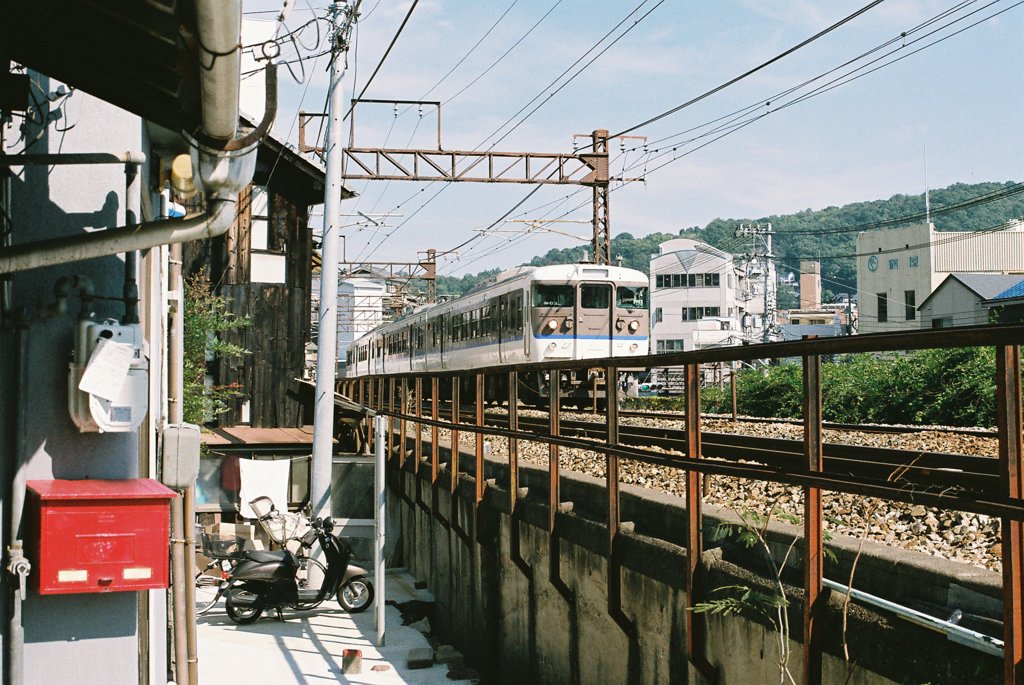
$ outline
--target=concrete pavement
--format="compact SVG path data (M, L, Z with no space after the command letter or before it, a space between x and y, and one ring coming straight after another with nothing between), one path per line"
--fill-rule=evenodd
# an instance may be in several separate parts
M226 615L222 601L205 615L198 618L199 681L205 685L237 684L250 685L295 683L305 685L324 683L436 685L469 685L477 681L448 679L449 665L438 664L422 669L409 669L406 664L411 650L431 648L426 636L411 626L403 626L399 610L391 604L386 605L385 645L379 648L373 644L376 636L374 607L360 614L349 615L333 599L311 612L285 612L285 621L279 621L273 613L248 626L236 626ZM433 601L428 591L414 589L414 579L406 573L387 573L387 601L402 604L415 600ZM343 669L343 651L356 648L362 652L362 668L359 674L344 674Z

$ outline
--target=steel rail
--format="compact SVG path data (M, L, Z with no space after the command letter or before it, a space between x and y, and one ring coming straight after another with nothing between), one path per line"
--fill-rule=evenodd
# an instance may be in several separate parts
M374 377L404 376L441 377L471 376L476 373L493 374L505 374L509 372L574 371L615 366L621 370L649 368L684 367L688 364L739 361L750 362L773 358L798 358L808 355L821 355L854 354L931 349L1024 345L1024 324L1008 325L987 325L946 329L939 336L930 330L890 333L880 333L768 343L631 357L611 357L493 365L487 367L410 372L375 373Z
M912 426L902 425L872 424L861 424L823 421L822 428L828 430L851 431L867 433L890 434L910 434L928 432L938 432L955 435L997 438L997 431L991 428L973 427ZM766 424L779 424L801 426L803 423L802 419L794 418L738 416L734 419L728 415L701 412L704 419L730 420L737 423ZM672 420L677 421L685 421L685 412L632 410L619 410L620 417Z
M900 482L921 487L956 488L963 491L995 493L999 486L998 459L990 457L828 443L823 443L824 472L862 476L883 480L899 475ZM803 443L798 440L703 431L702 436L702 454L711 458L752 461L776 467L798 464L803 457ZM686 442L686 430L663 427L618 426L618 442L625 445L654 446L681 451ZM562 420L560 426L562 435L598 441L607 441L607 429L604 423ZM520 417L518 425L536 435L547 429L548 420L542 417ZM486 422L488 426L502 426L506 422L493 414Z
M1024 521L1024 498L982 494L976 496L952 490L933 492L918 490L913 484L875 479L866 479L860 476L825 472L820 475L811 474L801 470L716 458L706 458L692 462L676 456L624 446L612 447L600 442L562 436L552 436L522 431L513 432L498 426L477 427L470 424L457 424L461 432L481 432L522 441L540 443L616 455L622 458L656 466L690 470L706 474L765 481L797 486L815 486L826 490L848 494L855 494L911 504L918 504L959 511L1005 517ZM447 422L422 419L424 424L447 430L453 425Z

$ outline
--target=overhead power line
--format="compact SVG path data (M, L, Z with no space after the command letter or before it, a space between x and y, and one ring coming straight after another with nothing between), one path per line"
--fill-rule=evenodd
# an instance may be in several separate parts
M420 0L413 0L411 5L403 20L377 65L359 93L354 99L357 100L361 99L382 67L404 29L417 5ZM354 105L353 103L343 118L347 118L351 115Z
M676 113L758 72L837 29L885 1L886 0L874 0L868 4L837 22L765 62L714 88L679 105L617 133L613 137L624 135Z

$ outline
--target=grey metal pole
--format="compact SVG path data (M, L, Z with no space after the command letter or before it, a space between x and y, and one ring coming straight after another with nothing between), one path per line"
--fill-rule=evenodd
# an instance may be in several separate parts
M329 9L333 26L327 135L325 144L326 158L326 178L320 295L312 467L310 491L311 517L330 516L332 462L337 345L337 296L340 207L342 188L341 149L341 126L343 115L343 93L341 83L345 68L344 54L347 47L348 7L336 2Z
M375 418L376 446L375 463L375 492L377 504L376 510L374 572L376 591L375 596L376 608L376 644L379 648L385 644L385 560L384 555L386 508L385 470L386 466L385 443L385 418L378 414Z

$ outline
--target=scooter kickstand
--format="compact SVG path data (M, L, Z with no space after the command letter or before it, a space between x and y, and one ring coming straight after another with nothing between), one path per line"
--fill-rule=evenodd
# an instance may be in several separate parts
M276 611L278 620L284 622L283 611L281 608L277 608Z

